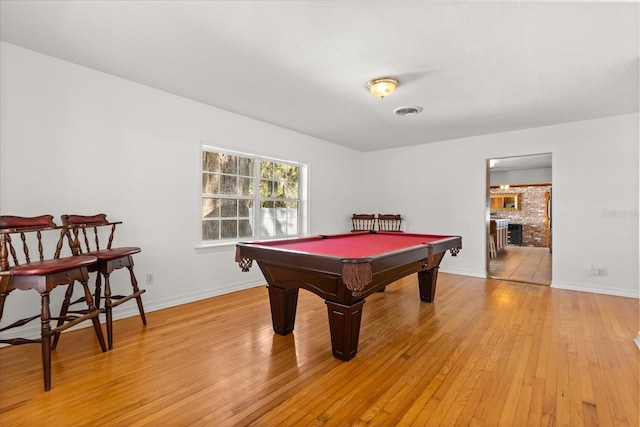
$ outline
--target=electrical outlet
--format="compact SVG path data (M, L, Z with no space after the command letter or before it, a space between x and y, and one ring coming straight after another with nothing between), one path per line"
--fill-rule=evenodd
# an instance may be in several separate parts
M589 273L591 275L598 275L600 274L600 270L598 266L599 265L594 264L590 266Z
M151 285L154 284L154 274L152 273L147 273L146 276L146 283L147 285Z

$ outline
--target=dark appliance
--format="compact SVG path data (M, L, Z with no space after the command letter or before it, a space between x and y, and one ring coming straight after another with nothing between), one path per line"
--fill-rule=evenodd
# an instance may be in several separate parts
M513 245L522 246L523 240L522 232L523 228L523 224L516 224L508 223L508 244Z

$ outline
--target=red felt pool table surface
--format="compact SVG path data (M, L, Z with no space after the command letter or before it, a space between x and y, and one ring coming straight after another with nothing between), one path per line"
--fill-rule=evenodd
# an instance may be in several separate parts
M259 242L255 244L284 250L345 258L365 258L427 244L450 237L441 235L417 234L390 232L380 232L374 233L361 232L326 236L318 236L288 241L284 240Z

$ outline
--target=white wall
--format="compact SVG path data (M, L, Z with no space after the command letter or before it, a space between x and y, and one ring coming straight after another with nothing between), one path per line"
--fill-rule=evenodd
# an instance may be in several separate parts
M149 311L265 283L256 265L249 273L242 273L234 261L234 246L218 251L196 251L200 230L200 148L202 142L253 153L310 162L311 234L344 232L350 230L350 214L361 209L359 202L362 154L356 151L195 102L125 80L26 50L3 42L0 46L0 214L28 216L50 213L58 220L62 213L92 214L105 211L111 219L124 221L116 237L115 244L140 246L143 252L135 257L137 278L143 283L147 273L154 273L155 284L146 286L145 307ZM36 293L15 291L7 301L2 325L31 312L38 300ZM135 304L124 304L118 317L135 313Z
M421 145L413 147L372 152L364 154L364 203L366 211L402 213L405 218L405 231L411 231L462 235L463 249L457 258L446 256L441 267L443 271L484 277L486 272L486 159L551 152L554 195L553 275L552 286L557 287L633 297L640 297L638 273L638 127L639 117L637 113L613 117ZM595 263L604 270L600 276L589 275L587 267Z
M363 154L323 141L227 112L131 82L0 42L0 214L29 215L107 212L110 218L124 221L115 243L140 246L144 251L136 257L136 271L142 282L147 273L154 273L155 284L146 286L145 305L148 311L265 283L256 266L250 273L241 273L234 261L233 247L218 251L195 251L199 234L200 143L311 162L311 234L348 231L351 212L401 213L406 217L405 230L463 235L463 249L458 258L444 257L443 271L485 277L486 159L553 152L554 216L554 286L638 297L638 158L638 114L629 115ZM38 298L34 291L12 293L4 312L2 325L32 312ZM585 268L594 262L605 268L603 276L589 276ZM124 304L116 317L135 314L134 304Z

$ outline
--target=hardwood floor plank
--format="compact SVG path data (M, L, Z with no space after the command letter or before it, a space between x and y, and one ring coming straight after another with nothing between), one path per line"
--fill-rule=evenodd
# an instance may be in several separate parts
M440 274L435 303L420 303L416 277L408 277L387 287L387 292L370 296L364 306L358 356L346 363L331 356L326 306L320 297L301 291L295 332L285 337L272 332L267 290L260 287L146 314L149 322L144 328L137 317L115 321L115 349L101 354L90 328L65 333L52 358L53 388L43 393L40 350L37 344L0 348L0 425L49 425L54 419L56 426L87 425L143 426L151 425L200 426L347 425L351 426L496 425L557 426L638 425L640 354L633 341L640 325L639 300L555 289L545 286Z

